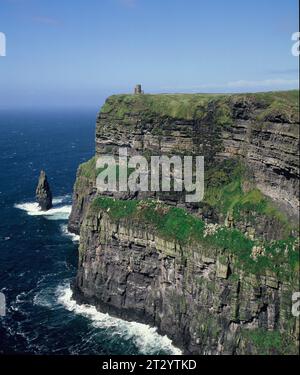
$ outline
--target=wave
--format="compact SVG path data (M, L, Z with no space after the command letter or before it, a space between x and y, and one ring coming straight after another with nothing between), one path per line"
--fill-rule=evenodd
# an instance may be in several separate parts
M63 196L54 197L52 200L53 205L57 205L63 203L70 203L71 199L71 195L69 194L67 194Z
M68 231L68 228L66 224L62 224L61 227L61 231L63 235L70 238L74 243L78 243L80 239L80 236L75 234Z
M35 295L33 299L33 304L36 305L49 308L49 309L53 309L56 307L53 305L53 301L48 297L51 296L53 292L53 288L52 287L48 287L41 290L36 294Z
M53 199L53 208L47 211L42 211L39 207L37 202L28 202L16 204L13 206L16 208L25 211L28 215L33 216L42 216L49 220L67 220L71 212L72 205L68 204L61 205L69 200L69 195L62 197L57 197Z
M129 322L97 311L95 307L87 304L81 305L77 304L72 298L72 291L69 284L65 284L58 287L56 292L59 303L65 307L68 310L92 320L92 323L95 328L108 329L112 329L114 334L126 340L131 339L139 349L142 354L153 354L163 351L175 355L180 355L182 354L181 350L173 346L172 341L166 336L162 336L157 333L157 329L144 324L133 322Z

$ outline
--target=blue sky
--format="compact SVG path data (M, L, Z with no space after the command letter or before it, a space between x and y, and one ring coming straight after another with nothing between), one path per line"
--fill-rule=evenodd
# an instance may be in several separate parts
M65 107L98 106L108 94L131 91L135 83L142 83L146 92L220 92L263 91L297 88L298 70L298 59L291 54L292 42L291 35L299 30L298 17L298 0L134 0L0 0L0 31L6 34L7 57L0 57L0 108L24 106L32 107L59 106Z

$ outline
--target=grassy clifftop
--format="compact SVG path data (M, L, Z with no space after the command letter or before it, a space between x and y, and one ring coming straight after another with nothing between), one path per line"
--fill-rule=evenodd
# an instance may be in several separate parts
M248 106L260 110L258 117L259 120L267 120L277 116L283 116L283 120L290 122L295 122L299 121L299 90L293 90L291 91L240 94L162 94L152 95L148 94L142 95L114 95L108 98L101 110L101 113L113 113L118 117L122 118L128 113L137 113L146 112L174 118L185 119L194 119L201 115L200 109L206 108L210 104L218 104L218 110L229 116L232 114L232 108L237 104Z

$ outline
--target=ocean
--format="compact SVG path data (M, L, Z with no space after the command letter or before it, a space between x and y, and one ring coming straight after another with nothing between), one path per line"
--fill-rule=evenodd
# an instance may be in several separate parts
M70 283L76 274L78 251L78 237L67 232L67 222L71 209L72 190L78 165L94 155L94 141L96 110L72 110L8 111L0 111L0 292L4 294L6 299L6 316L0 318L0 354L88 354L93 355L142 354L180 354L180 350L174 347L168 338L158 335L156 329L143 324L124 321L99 312L92 306L76 304L72 297ZM35 199L35 190L41 168L46 171L54 198L54 207L46 213L39 212Z

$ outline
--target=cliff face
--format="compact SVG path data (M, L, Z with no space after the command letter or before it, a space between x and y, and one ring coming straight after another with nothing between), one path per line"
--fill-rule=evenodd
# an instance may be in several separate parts
M173 154L177 153L204 155L206 164L210 164L214 158L230 158L239 156L246 161L254 175L257 186L267 195L283 204L296 215L298 210L299 167L298 163L299 153L298 147L299 141L299 120L293 97L285 99L279 96L282 101L286 100L290 107L284 107L274 93L242 96L214 97L197 95L190 98L172 96L126 97L113 97L108 99L98 118L96 134L96 155L117 153L118 147L128 147L132 154L145 151L154 153Z
M161 95L117 96L109 98L99 114L96 132L96 156L103 154L118 154L118 147L127 147L129 154L157 155L166 154L205 155L205 199L199 204L185 204L183 195L175 193L140 193L134 197L127 193L115 193L112 199L107 198L97 203L98 196L95 186L96 170L95 158L79 167L73 197L73 206L68 229L80 234L80 254L78 274L74 286L74 295L77 300L95 304L101 311L107 311L122 317L146 322L156 326L187 352L200 354L253 353L264 351L271 354L294 352L299 328L297 320L291 315L292 293L298 290L298 252L296 243L287 238L295 234L298 210L299 166L298 161L299 123L297 102L298 92L224 96L198 95ZM159 198L167 206L156 208L138 207L134 215L128 199ZM114 212L113 205L119 200L125 202ZM153 212L162 215L155 221L152 216ZM183 214L182 208L190 214Z
M95 196L96 194L95 178L96 168L95 160L93 159L86 163L81 165L78 169L72 199L73 203L72 206L72 210L69 219L68 226L68 230L73 233L79 234L81 225L85 217L89 205Z
M127 220L111 220L106 212L102 211L96 213L91 210L81 231L80 260L74 291L75 298L80 302L88 302L96 305L100 311L107 312L129 320L141 321L158 327L160 333L166 334L187 353L200 354L261 354L261 349L254 339L262 333L265 341L273 330L283 337L279 344L275 342L265 348L266 353L275 354L296 352L297 329L296 320L291 318L291 295L297 283L282 282L271 272L263 276L246 273L235 264L234 259L221 253L211 246L195 245L182 246L174 241L163 239L145 225Z

